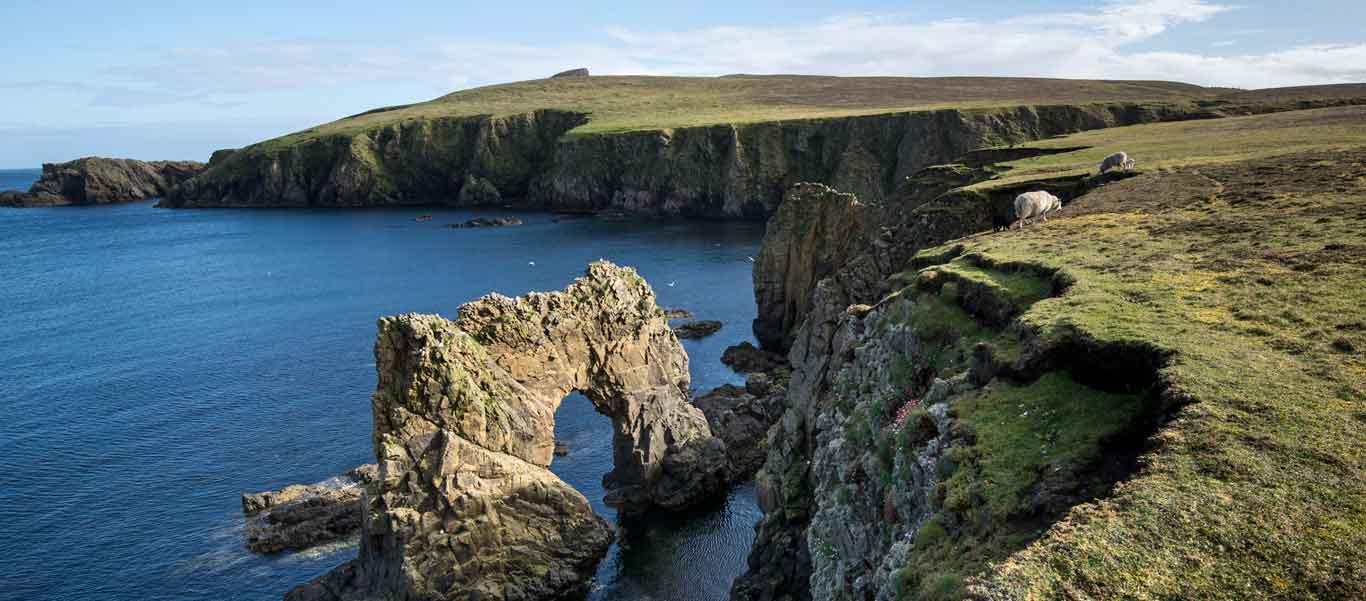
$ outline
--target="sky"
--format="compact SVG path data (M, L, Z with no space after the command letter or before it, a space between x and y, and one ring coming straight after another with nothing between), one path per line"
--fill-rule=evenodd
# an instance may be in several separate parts
M1366 1L1297 1L1181 0L968 2L807 1L573 2L237 1L221 3L0 0L0 168L24 168L91 155L152 159L206 159L213 149L237 147L377 107L427 100L459 89L541 77L581 65L596 74L714 75L737 73L928 76L977 75L1179 80L1204 85L1249 88L1366 81Z

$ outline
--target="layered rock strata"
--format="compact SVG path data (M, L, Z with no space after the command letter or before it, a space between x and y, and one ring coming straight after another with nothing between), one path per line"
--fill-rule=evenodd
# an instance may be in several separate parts
M361 500L364 487L378 478L378 467L374 464L366 464L350 470L346 475L315 484L290 485L278 490L242 494L243 514L249 519L245 534L247 548L258 553L270 553L303 549L344 538L359 529L361 524Z
M205 164L193 161L144 161L95 157L87 157L64 163L44 164L41 178L26 192L0 192L0 205L23 207L105 204L143 200L164 196L170 189L197 175L205 169Z
M553 419L555 408L570 391L581 392L614 423L614 470L604 478L610 504L634 510L692 505L726 484L725 443L712 435L703 412L687 402L687 359L647 284L633 270L598 261L564 291L513 298L491 295L461 307L457 320L413 314L380 319L376 348L378 383L372 402L375 418L374 442L381 473L374 494L366 500L359 558L288 594L287 599L550 599L580 590L613 539L612 527L593 512L589 501L546 469L554 454Z

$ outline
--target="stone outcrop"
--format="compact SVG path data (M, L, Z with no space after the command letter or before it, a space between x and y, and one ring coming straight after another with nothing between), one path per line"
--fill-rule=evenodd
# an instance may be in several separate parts
M823 182L872 204L895 193L902 180L925 166L944 162L975 148L1118 125L1199 117L1206 113L1191 105L1114 103L1083 105L1029 106L988 110L942 110L627 132L564 136L589 120L586 114L549 109L511 116L447 117L403 122L297 142L271 141L237 151L163 198L162 207L246 207L265 206L322 207L419 205L504 206L578 212L618 211L719 218L765 218L773 213L787 189L797 182Z
M581 391L614 425L614 470L604 478L610 504L635 510L656 506L681 508L711 496L725 483L725 443L712 436L704 414L687 402L687 358L656 303L652 289L633 270L598 261L564 291L513 298L491 295L461 307L457 320L413 314L380 319L375 351L379 383L372 402L375 419L374 443L381 474L374 494L366 500L359 558L290 593L287 599L554 599L582 588L613 539L612 527L593 512L589 501L546 469L554 454L553 419L555 408L570 391Z
M841 193L821 184L798 184L788 191L780 208L767 224L762 247L753 269L754 290L758 313L754 323L754 333L764 347L772 349L786 349L791 344L793 332L810 309L810 293L816 282L831 275L862 250L871 226L867 223L871 215L853 194Z
M551 78L582 77L588 77L590 73L588 68L575 68L559 72L551 76Z
M290 485L278 490L242 494L243 514L249 519L245 534L247 548L258 553L274 553L282 551L303 549L343 538L359 529L361 524L361 500L364 487L378 479L378 470L376 464L366 464L349 471L346 475L315 484Z
M43 165L41 178L26 193L8 192L0 196L0 204L21 207L104 204L144 200L163 196L172 188L202 172L206 165L192 161L144 161L95 157L87 157L68 162Z

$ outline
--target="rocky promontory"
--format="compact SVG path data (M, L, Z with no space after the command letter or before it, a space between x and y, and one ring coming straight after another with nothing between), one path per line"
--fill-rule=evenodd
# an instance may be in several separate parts
M87 157L68 162L43 164L41 178L26 192L0 192L0 206L29 207L104 204L145 200L164 196L169 190L202 172L206 165L193 161L146 161L92 157Z
M554 410L571 391L580 391L613 422L614 470L604 478L610 504L634 511L688 506L710 497L728 481L724 441L713 436L703 412L688 402L687 358L648 285L633 270L598 261L564 291L513 298L491 295L461 307L457 320L414 314L382 318L375 348L378 384L372 400L379 479L364 508L359 558L290 593L286 599L554 599L582 588L615 536L610 523L595 514L586 498L546 469L554 458Z

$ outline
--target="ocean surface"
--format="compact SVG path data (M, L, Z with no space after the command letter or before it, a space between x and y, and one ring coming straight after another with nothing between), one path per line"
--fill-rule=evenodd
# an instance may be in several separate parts
M445 223L507 212L427 209L361 210L162 210L143 203L98 207L0 210L0 513L6 558L0 565L0 599L117 600L208 599L271 600L355 554L354 542L301 553L258 557L243 547L239 493L325 479L373 459L369 399L375 382L372 348L377 316L406 312L453 314L460 303L494 291L510 295L562 288L598 257L636 267L654 286L662 306L684 308L726 324L717 335L685 342L696 390L743 380L718 362L724 347L751 338L752 300L749 256L756 255L762 232L759 224L568 219L555 223L549 214L520 214L525 226L453 231ZM621 525L622 536L600 568L591 597L598 600L720 600L743 568L759 514L752 485L741 485L715 506L682 515L656 514L626 521L602 504L601 476L611 469L611 425L581 396L570 396L556 413L556 432L572 449L550 468L592 500L598 512ZM0 171L0 189L27 189L39 170ZM432 222L414 222L418 214L434 214Z

